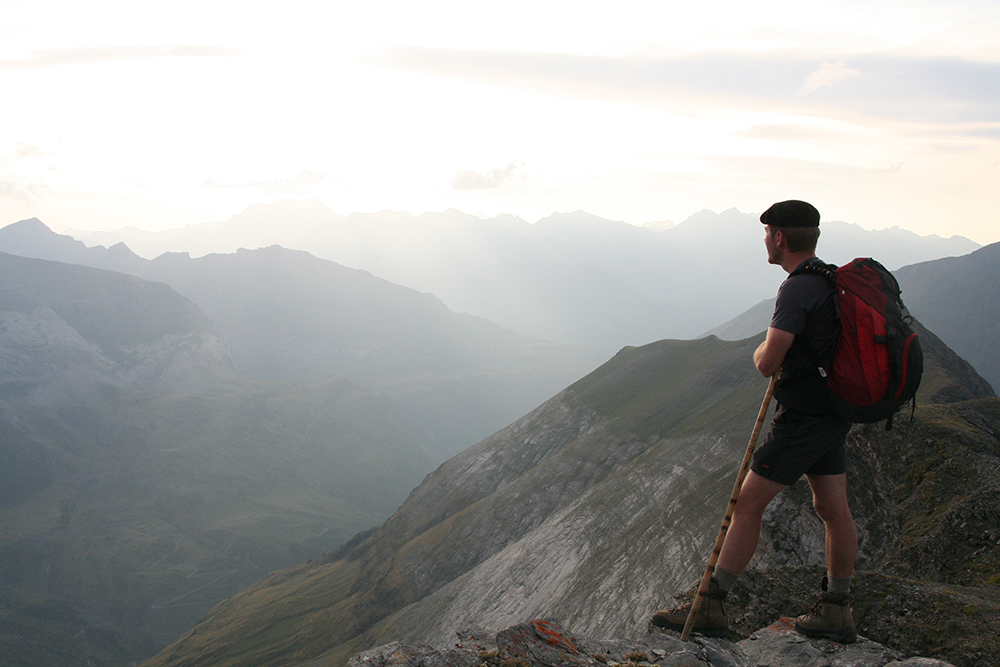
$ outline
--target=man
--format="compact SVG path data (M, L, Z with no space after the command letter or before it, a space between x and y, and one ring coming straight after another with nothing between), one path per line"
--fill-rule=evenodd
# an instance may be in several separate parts
M808 636L826 638L845 643L854 642L857 637L848 602L857 549L857 535L846 495L846 437L851 425L836 413L829 397L825 379L817 369L827 363L839 330L833 284L826 277L813 273L796 272L804 265L818 261L814 251L819 234L819 212L807 202L793 200L775 203L759 217L764 226L768 262L779 266L790 274L779 289L774 312L766 337L752 357L759 372L767 378L780 371L774 396L778 406L763 444L755 451L751 468L743 484L708 593L695 617L694 632L723 637L729 634L724 599L756 551L764 510L777 493L805 475L812 489L814 506L826 529L827 576L823 580L821 597L811 612L796 619L796 630ZM691 603L672 610L656 612L651 621L656 625L682 631Z

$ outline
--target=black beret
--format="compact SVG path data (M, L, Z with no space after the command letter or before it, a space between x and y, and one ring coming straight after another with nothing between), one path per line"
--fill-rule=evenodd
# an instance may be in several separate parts
M776 227L818 227L820 222L820 215L817 209L807 202L796 200L789 200L774 204L760 216L761 223Z

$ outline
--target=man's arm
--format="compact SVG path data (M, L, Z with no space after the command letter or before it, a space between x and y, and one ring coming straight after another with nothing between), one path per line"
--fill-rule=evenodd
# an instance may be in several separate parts
M766 377L770 377L779 371L784 360L786 354L795 338L795 334L769 326L765 340L761 344L754 353L753 360L759 372Z

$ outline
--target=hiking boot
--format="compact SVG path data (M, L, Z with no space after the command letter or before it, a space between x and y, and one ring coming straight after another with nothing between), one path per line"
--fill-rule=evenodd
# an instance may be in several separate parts
M827 591L828 581L825 576L821 583L822 592L820 598L808 613L796 619L795 628L799 633L812 638L823 638L842 643L854 643L858 638L849 603L851 598L847 595L834 593Z
M728 636L728 622L724 601L728 593L719 590L716 580L712 578L710 582L709 591L703 598L699 609L695 614L692 632L706 636L724 638ZM651 618L651 623L656 626L682 632L685 626L694 598L689 602L669 610L656 611Z

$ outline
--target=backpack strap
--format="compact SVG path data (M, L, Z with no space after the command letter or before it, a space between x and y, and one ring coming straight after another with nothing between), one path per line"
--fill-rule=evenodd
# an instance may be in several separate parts
M826 264L822 262L811 262L799 267L790 274L789 277L805 273L812 273L823 276L832 282L836 287L837 281L836 273L838 266L831 264Z
M839 292L837 288L837 266L819 261L804 264L793 271L788 277L809 273L819 275L827 279L833 287L834 299L835 317L838 323L840 322ZM822 350L812 350L814 358L832 360L833 352L837 342L835 337L828 347ZM826 379L827 375L826 367L819 366L814 370L803 370L799 375L808 376L818 375Z

